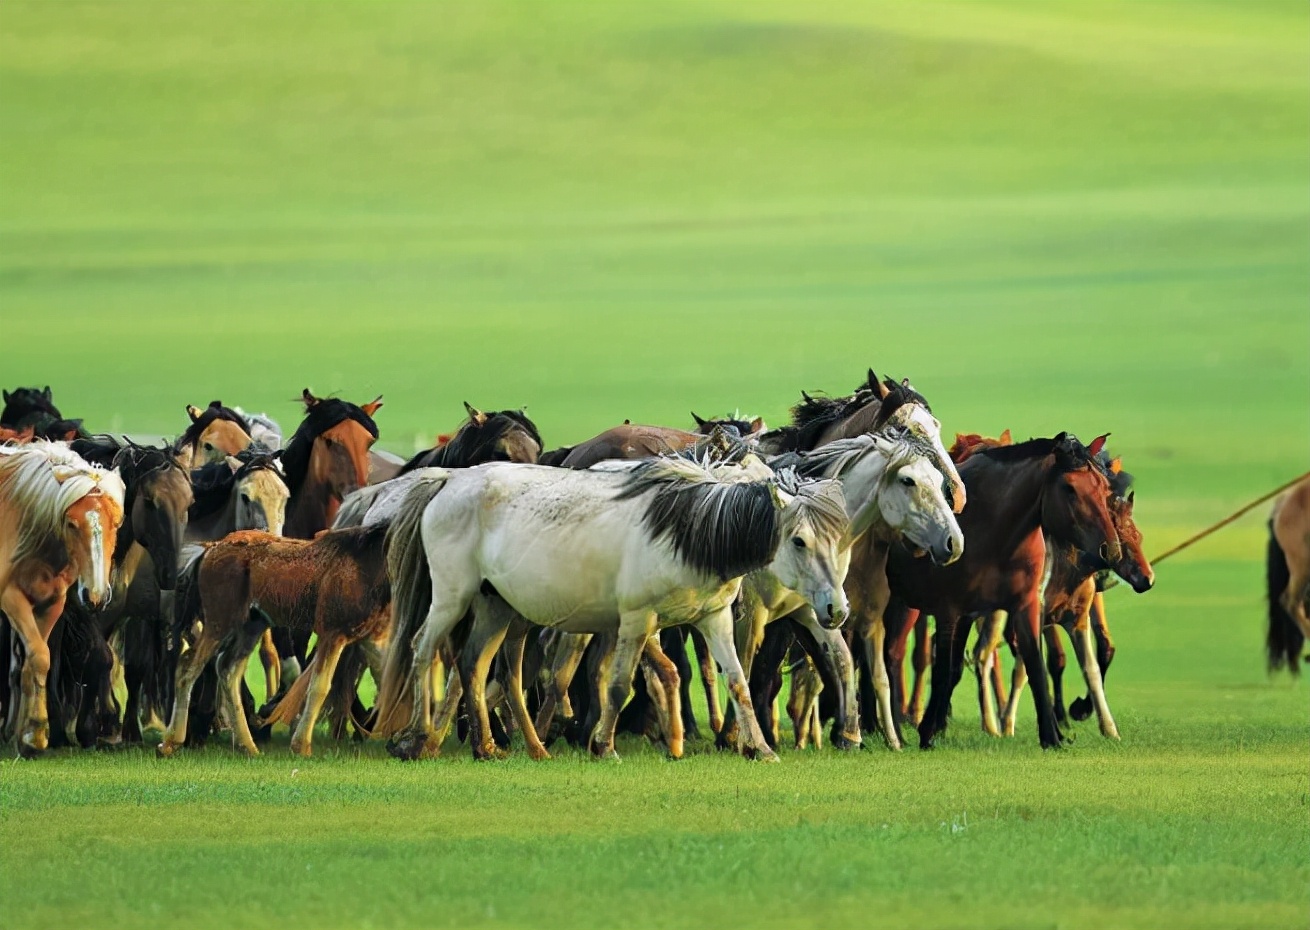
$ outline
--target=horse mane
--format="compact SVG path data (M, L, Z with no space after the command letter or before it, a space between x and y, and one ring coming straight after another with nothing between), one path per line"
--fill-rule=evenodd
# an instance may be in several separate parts
M0 414L0 425L18 429L31 426L37 438L49 440L64 439L69 433L82 434L82 419L65 419L60 411L53 403L51 389L47 386L41 389L32 387L3 392L4 406Z
M453 436L444 443L417 454L406 463L397 474L401 475L421 467L467 467L492 460L492 451L496 442L513 429L522 429L535 441L539 449L544 448L539 431L531 419L521 410L504 410L487 414L483 425L475 425L472 418L466 419Z
M218 512L226 505L236 485L254 471L263 470L278 471L278 454L247 449L235 456L242 464L234 471L227 461L207 464L190 472L193 501L188 511L189 519L194 520L209 516Z
M379 431L375 421L356 404L336 398L323 398L307 407L305 416L283 451L282 460L283 472L289 491L294 495L302 485L307 474L313 443L321 434L347 420L353 420L367 430L372 437L377 439Z
M249 421L234 409L224 406L220 400L213 400L187 428L174 444L174 448L179 451L185 447L196 443L207 428L217 420L223 420L235 423L247 436L251 436L251 429Z
M707 465L680 458L657 458L639 462L631 468L615 500L625 500L649 496L642 521L653 538L666 538L686 565L726 582L763 566L772 559L781 540L782 527L774 497L775 484L771 481L730 482L716 477Z
M998 462L1015 462L1055 455L1061 466L1067 470L1088 465L1100 468L1090 451L1071 433L1063 432L1052 438L1036 438L1012 445L978 449L974 454Z
M888 377L879 383L871 370L867 379L850 395L836 397L802 392L802 400L791 409L792 425L766 434L785 452L812 449L827 429L869 407L875 407L875 418L868 431L872 432L882 427L899 408L908 405L918 405L931 412L927 399L906 380L898 382Z
M807 522L812 525L819 536L835 540L842 538L850 529L841 482L833 479L814 479L801 477L794 469L785 468L777 473L777 483L780 490L793 496L795 508L794 519L787 519L788 524Z
M88 462L67 446L41 441L36 441L24 446L0 446L0 502L17 509L19 516L12 562L16 564L30 558L38 557L59 568L67 563L62 530L64 513L77 501L96 490L109 496L122 508L126 491L121 477L113 469L104 469Z

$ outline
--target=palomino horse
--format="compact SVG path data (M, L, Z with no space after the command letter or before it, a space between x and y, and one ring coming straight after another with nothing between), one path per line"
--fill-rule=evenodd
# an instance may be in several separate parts
M542 440L534 423L520 410L508 410L486 413L464 402L468 418L450 438L434 447L419 453L405 463L398 473L402 475L424 467L459 467L493 461L531 463L536 463L542 451Z
M3 438L17 438L27 433L29 442L32 438L54 441L69 441L84 435L81 419L66 419L53 403L51 388L47 386L43 388L19 388L12 391L3 391L4 408L0 413L0 428L13 433Z
M939 567L913 557L898 546L888 563L888 576L900 609L887 611L887 637L901 646L914 620L908 607L932 614L937 620L931 698L920 728L920 746L927 749L946 725L951 694L960 677L969 624L964 620L981 613L1004 609L1011 618L1020 655L1031 676L1042 747L1058 746L1062 738L1050 703L1040 650L1042 578L1046 559L1046 538L1100 555L1110 565L1120 559L1120 546L1108 508L1110 486L1106 475L1083 445L1065 432L1051 439L1037 439L1013 446L983 450L970 457L960 469L972 502L960 519L966 542L964 557L951 566ZM893 726L899 726L899 717L893 714Z
M20 683L22 694L15 715L19 754L33 755L45 750L48 740L46 681L51 659L46 640L62 612L68 588L77 582L92 605L104 603L111 594L111 567L119 526L123 520L124 487L116 472L94 467L66 448L39 441L23 447L0 447L0 605L25 650Z
M1273 672L1285 666L1294 675L1298 674L1306 639L1310 637L1310 491L1310 479L1305 479L1277 499L1274 505L1269 522L1270 537L1267 549L1268 626L1266 644L1269 671Z
M186 430L174 443L174 450L182 467L188 470L222 462L227 456L235 456L247 449L252 443L251 427L248 421L235 410L224 406L220 400L214 400L203 410L190 404L185 408L191 421Z
M477 756L494 755L482 688L488 662L509 625L504 606L535 624L580 633L619 632L605 706L593 737L593 752L611 755L615 718L629 692L638 659L649 636L664 625L698 624L728 678L729 691L747 731L743 748L776 760L756 725L746 681L732 641L731 605L747 572L769 565L791 588L815 592L837 583L832 565L817 573L797 556L826 550L820 536L838 526L838 537L846 531L845 511L836 482L799 484L784 492L776 478L721 478L707 466L681 459L656 459L606 470L575 471L518 465L498 465L432 476L413 490L393 528L388 557L396 596L394 624L379 695L379 735L397 735L388 748L403 759L438 752L431 714L430 682L437 647L472 608L475 622L459 665L472 716L471 743ZM511 710L535 754L544 754L520 694L511 698Z
M201 630L178 664L172 717L158 753L167 757L186 741L191 691L205 664L217 654L220 692L229 713L238 747L250 755L258 754L242 706L240 687L246 664L268 621L319 637L314 659L266 722L290 722L300 713L291 744L292 752L309 756L312 750L312 733L343 647L353 642L376 635L386 627L390 598L385 555L386 527L365 527L325 533L313 541L287 539L256 531L240 531L207 546L198 567L198 580L178 614L178 637L199 620ZM250 621L255 604L268 620Z

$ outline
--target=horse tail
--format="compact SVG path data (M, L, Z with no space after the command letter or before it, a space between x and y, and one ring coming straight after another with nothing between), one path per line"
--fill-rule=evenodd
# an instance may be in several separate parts
M332 529L338 529L362 526L367 512L379 495L386 492L386 482L380 484L367 486L350 493L342 500L332 525Z
M199 580L200 567L206 550L201 549L179 570L173 594L173 613L165 646L165 704L172 707L172 690L183 641L190 625L202 616L202 604ZM167 623L169 618L164 618Z
M260 723L262 727L271 727L276 724L281 723L291 726L304 707L308 690L319 656L316 650L314 655L287 691L268 712L261 715Z
M1269 672L1277 671L1285 665L1294 676L1299 674L1300 654L1304 644L1305 637L1283 604L1283 596L1290 582L1290 573L1284 551L1277 539L1271 521L1269 527L1270 534L1267 548L1266 571L1268 606L1268 625L1266 643Z
M448 474L420 479L408 493L400 513L393 522L387 536L387 559L392 588L392 631L383 661L382 680L379 684L376 704L377 720L372 736L388 737L405 727L412 716L414 697L411 674L414 658L413 639L425 620L432 600L431 579L422 537L423 518L428 504L445 484Z

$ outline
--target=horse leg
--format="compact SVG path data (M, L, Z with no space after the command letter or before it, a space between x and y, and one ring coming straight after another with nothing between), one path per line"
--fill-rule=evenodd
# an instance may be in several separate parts
M218 643L213 636L207 635L208 625L203 628L192 649L182 653L178 660L174 691L174 704L168 727L156 752L161 756L170 756L186 741L192 689L204 668L216 650Z
M822 734L818 719L818 697L825 686L811 658L807 656L801 664L793 667L791 674L791 688L787 704L787 711L793 725L794 744L796 749L804 749L813 744L816 749L821 748Z
M319 639L315 647L316 656L311 664L312 670L304 705L291 739L290 748L293 753L307 757L312 756L312 742L314 730L323 705L328 695L337 666L348 641L343 637L326 635Z
M230 645L222 651L216 661L221 687L223 701L226 706L232 733L234 748L249 756L258 756L259 752L249 727L246 708L242 696L244 674L250 658L267 628L268 619L261 614L259 619L249 620L239 629Z
M723 711L718 694L718 669L702 633L694 627L688 627L688 631L697 659L700 676L710 718L709 725L712 732L716 734L724 727Z
M1103 592L1097 591L1093 599L1089 619L1092 633L1095 641L1096 655L1103 686L1105 677L1115 654L1115 647L1108 626L1104 605ZM1069 709L1071 717L1079 722L1086 719L1094 712L1094 702L1091 693L1076 699L1071 704Z
M888 599L884 604L879 617L871 626L868 646L871 677L878 704L879 723L889 749L898 751L902 748L901 717L894 710L902 705L901 694L893 694L893 685L900 681L899 670L903 663L905 642L916 621L919 613L898 600L894 604ZM890 665L898 670L894 681L888 670Z
M1043 616L1039 596L1033 595L1009 612L1019 649L1019 654L1030 682L1038 723L1039 738L1042 748L1057 748L1063 739L1058 726L1051 703L1041 654L1040 639Z
M678 760L683 756L685 735L681 702L681 681L676 663L663 651L657 637L653 636L647 639L642 658L643 668L649 668L651 673L648 677L653 693L658 689L663 700L657 701L657 710L670 757Z
M508 681L507 696L512 714L523 736L530 757L535 760L550 759L548 751L541 741L528 709L523 689L523 658L528 636L535 628L516 614L511 622L504 644L503 652L508 668Z
M590 747L592 753L599 758L618 758L614 745L614 732L619 712L630 694L636 669L647 640L657 629L657 615L648 608L622 612L606 685L600 693L601 710L598 722L592 732Z
M457 664L463 688L469 723L468 742L474 758L480 760L502 758L507 754L495 744L486 696L487 676L491 663L508 630L508 621L494 612L487 595L477 594L472 601L473 619L465 644L460 652Z
M94 744L101 746L113 746L122 743L120 708L113 687L114 670L118 664L113 650L97 629L87 664L84 669L85 681L85 693L92 696L88 710L93 719Z
M1095 644L1088 616L1084 614L1073 626L1069 634L1095 708L1101 733L1107 738L1118 740L1120 736L1106 699L1101 672L1097 658Z
M950 706L951 690L953 640L958 619L953 611L942 611L937 614L934 635L934 652L930 698L924 717L919 726L920 749L932 749L934 738L945 728Z
M839 749L859 748L863 742L859 724L858 688L853 658L849 648L839 630L827 629L820 624L813 609L806 606L792 616L810 636L815 650L810 654L822 679L821 689L834 689L836 696L836 714L832 738L832 745ZM811 644L802 639L802 644L808 648ZM819 691L815 690L814 697L816 701Z
M1017 647L1012 645L1012 653L1016 660L1012 671L1010 691L1006 701L1002 719L1002 730L1005 737L1014 736L1016 727L1018 705L1022 694L1028 680L1027 672L1023 662L1019 655Z
M557 705L566 703L569 688L592 638L591 634L558 633L554 643L549 675L536 720L536 730L539 734L546 733L549 740L549 733L554 720ZM573 717L571 705L564 714L568 717Z
M995 698L996 705L998 708L1006 705L1008 701L1003 668L1001 661L1001 655L998 651L995 655L991 668L991 690ZM1004 624L1002 624L1002 635L1003 637Z
M1066 654L1059 636L1057 625L1046 625L1043 630L1043 636L1046 646L1046 662L1051 684L1053 712L1058 723L1067 724L1068 720L1063 697L1063 676L1067 663Z
M265 703L272 701L279 691L281 675L281 661L273 638L272 627L262 635L259 645L259 653L264 672L266 688Z
M738 658L733 638L733 620L731 607L727 607L704 618L696 624L704 635L712 655L725 672L729 692L742 733L738 744L744 753L766 761L778 761L777 754L767 745L755 715L747 680Z
M387 741L387 751L395 757L407 760L437 756L440 750L441 735L433 722L433 670L437 660L439 647L463 620L477 590L451 590L450 586L434 577L433 597L424 621L413 642L414 654L409 674L413 697L410 724ZM448 687L444 707L452 720L459 697L452 698Z
M978 620L979 630L973 653L974 667L977 679L979 704L982 729L986 734L997 737L1001 735L990 685L991 671L998 659L997 650L1003 638L1004 626L1004 615L999 612L993 612Z
M22 697L20 702L18 750L22 756L34 756L46 750L49 739L49 723L46 686L50 665L50 654L47 642L42 635L33 611L33 605L15 586L6 587L0 603L24 649L25 657L22 670Z
M932 639L928 626L928 615L920 614L914 625L913 677L913 690L908 709L908 718L911 725L916 727L922 719L928 680L928 673L931 666L933 650Z

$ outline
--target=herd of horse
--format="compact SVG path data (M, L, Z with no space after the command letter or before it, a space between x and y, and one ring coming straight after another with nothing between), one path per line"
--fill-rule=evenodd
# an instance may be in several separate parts
M287 442L274 420L220 403L186 408L190 420L175 442L152 445L90 432L55 408L50 388L5 391L0 426L0 727L25 757L59 746L137 744L155 727L162 757L227 732L234 748L254 755L275 725L291 727L291 751L308 755L321 717L332 738L380 738L399 759L436 756L454 728L480 759L505 755L517 736L534 759L560 738L613 757L617 732L641 733L678 758L706 724L717 747L773 761L782 735L777 703L789 676L787 710L796 747L817 746L856 747L872 732L898 750L909 724L927 749L948 727L952 694L972 664L984 731L1013 736L1019 695L1030 686L1042 747L1061 745L1070 720L1097 716L1102 735L1119 738L1104 687L1113 652L1103 593L1115 575L1140 594L1154 583L1133 516L1132 479L1099 437L1085 445L1069 432L1021 442L961 433L948 449L927 399L909 384L869 374L849 396L801 396L789 425L771 431L757 418L695 419L691 430L624 423L576 446L546 450L536 425L520 411L483 412L469 405L459 428L407 462L374 449L381 398L360 405L303 391L304 417ZM1310 486L1280 500L1271 524L1269 661L1296 670L1308 634ZM1071 640L1088 692L1065 707L1061 627ZM263 702L246 686L246 669L257 652L264 670ZM699 677L710 719L697 721L690 688ZM1017 657L1008 689L997 652L1004 641Z

